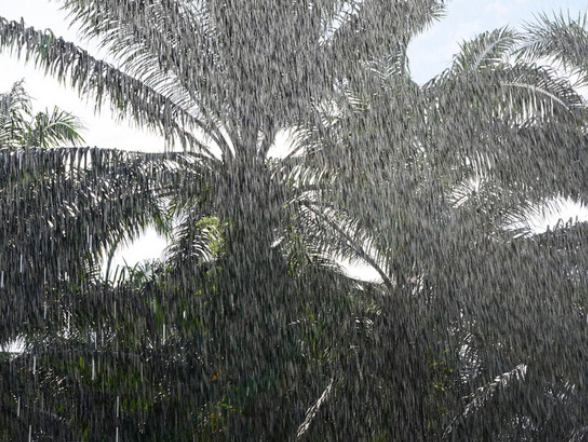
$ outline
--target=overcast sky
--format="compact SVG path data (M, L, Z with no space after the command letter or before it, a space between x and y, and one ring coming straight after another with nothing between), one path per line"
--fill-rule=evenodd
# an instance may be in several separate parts
M409 50L411 71L415 80L421 84L440 73L449 66L453 55L457 52L460 42L471 38L481 32L506 25L517 27L526 22L532 22L537 14L544 12L550 15L562 11L575 16L588 10L588 0L454 0L449 2L445 17L412 41ZM54 80L46 77L32 66L28 65L7 53L1 53L0 58L0 91L7 91L15 81L24 79L26 88L35 100L34 104L37 110L56 105L81 117L88 129L83 133L88 146L123 148L133 150L163 150L163 140L156 135L132 128L125 123L115 123L105 105L102 115L95 116L93 104L79 99L76 94ZM81 42L74 29L69 29L65 14L59 9L60 3L54 0L0 0L0 16L14 20L24 19L26 24L40 29L51 28L56 35L75 42L95 54L97 47L87 42ZM143 241L139 248L124 254L131 263L139 259L158 257L164 243L151 236L150 241ZM122 260L123 254L119 254L118 261Z

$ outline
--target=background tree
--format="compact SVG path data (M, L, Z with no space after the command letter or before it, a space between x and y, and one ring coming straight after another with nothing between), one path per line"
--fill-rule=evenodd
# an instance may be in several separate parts
M61 373L75 373L81 368L70 363L88 352L76 353L73 343L87 342L93 325L92 316L101 314L96 308L97 302L108 310L118 296L111 290L99 290L101 257L122 235L135 236L145 224L161 217L161 210L153 195L150 180L155 170L145 165L149 155L84 148L55 148L51 145L81 141L79 121L69 113L56 109L50 113L31 114L30 99L19 82L8 93L0 95L0 217L3 221L0 236L0 242L3 252L0 258L0 310L4 313L0 331L0 380L2 392L0 398L2 437L9 440L25 439L34 426L34 434L69 439L79 437L79 426L70 424L76 417L59 415L59 410L68 410L60 393L68 390L55 386L63 384ZM12 354L6 352L11 345L24 346L24 353ZM81 330L74 327L78 320L84 324ZM71 353L64 351L71 342Z
M388 63L386 69L375 69L347 95L347 109L332 120L328 138L338 149L318 153L326 161L341 165L345 189L356 188L369 205L347 205L352 218L369 228L370 248L394 285L394 299L381 300L374 312L365 316L363 336L357 344L358 375L339 395L348 395L344 414L336 398L324 406L329 420L338 420L331 430L336 439L359 394L363 399L354 409L367 420L388 413L390 425L380 425L382 438L464 440L472 437L487 440L518 439L547 440L584 437L582 371L585 358L582 248L576 240L560 242L564 236L577 237L572 226L534 238L528 231L510 231L508 227L528 216L530 208L557 206L552 200L560 195L584 196L585 105L568 80L557 75L553 70L515 57L524 38L510 29L499 29L464 44L452 68L421 89L406 79L402 63ZM374 174L348 165L366 163L375 158L360 151L368 140L382 152ZM381 402L375 399L385 386L391 389ZM319 133L311 131L308 138L318 145ZM343 126L351 135L341 137ZM341 159L352 156L353 163Z
M14 84L9 92L0 95L0 148L14 150L19 148L30 147L48 148L64 144L74 144L83 142L80 132L82 127L79 121L72 114L55 107L52 112L47 111L34 114L32 112L31 100L25 90L22 81Z

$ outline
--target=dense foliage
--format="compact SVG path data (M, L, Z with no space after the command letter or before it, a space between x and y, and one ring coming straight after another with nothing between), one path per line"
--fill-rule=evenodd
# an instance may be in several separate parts
M51 34L0 18L0 48L21 53L99 104L107 102L124 117L162 132L170 146L163 154L147 154L85 148L48 148L64 141L79 142L77 126L69 114L53 113L66 123L54 132L39 129L51 116L27 120L28 102L19 85L0 99L0 292L0 343L23 342L24 352L0 352L0 438L8 440L338 440L583 440L586 436L586 289L585 226L570 223L537 235L525 227L530 215L554 207L561 196L579 199L586 197L586 106L576 87L585 85L587 28L583 20L544 17L523 31L501 28L464 43L451 68L423 86L411 80L406 53L409 39L442 14L442 1L308 0L290 2L214 0L64 0L64 6L85 35L99 39L117 60L114 66ZM126 278L102 278L99 263L122 240L133 236L150 223L173 238L165 260L126 270ZM381 281L359 282L347 277L338 264L343 258L372 267ZM548 63L560 63L579 78L576 86ZM290 150L276 157L270 154L288 135Z

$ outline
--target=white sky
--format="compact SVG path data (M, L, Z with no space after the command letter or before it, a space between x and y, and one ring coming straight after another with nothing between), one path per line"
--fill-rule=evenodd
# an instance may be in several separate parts
M481 32L506 25L519 26L525 22L533 21L536 14L569 11L573 17L588 10L588 0L454 0L449 2L445 18L414 40L409 47L409 55L412 74L417 82L423 83L449 66L453 55L458 51L459 42L469 39ZM0 91L7 91L15 81L24 79L26 88L35 100L34 104L37 110L56 105L81 117L87 128L84 134L86 145L133 150L162 150L164 145L162 137L129 127L126 123L115 123L106 105L101 115L94 115L93 104L79 99L76 94L54 80L46 77L33 67L3 52L0 56ZM0 0L0 16L17 21L23 17L27 25L41 29L50 28L57 35L74 42L96 54L96 45L81 42L75 31L68 27L65 14L59 10L60 2L43 0ZM139 242L133 247L118 254L115 262L121 263L124 257L130 265L142 259L158 258L165 243L153 233L149 233L147 239Z

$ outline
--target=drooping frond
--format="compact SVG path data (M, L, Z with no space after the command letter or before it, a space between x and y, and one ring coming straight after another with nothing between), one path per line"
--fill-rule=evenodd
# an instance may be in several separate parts
M202 122L204 127L200 127L227 156L229 152L223 136L218 129L216 119L223 109L220 102L210 99L220 92L216 83L223 74L214 55L215 37L209 15L202 5L194 4L189 5L176 1L141 3L123 0L101 1L76 0L66 2L64 8L70 11L70 15L86 37L98 39L120 63L120 68L164 95L179 107Z
M429 155L439 167L444 163L454 172L461 170L468 173L459 180L470 178L474 174L485 173L497 165L501 168L512 168L513 173L517 170L530 176L537 171L529 159L530 150L544 149L557 157L564 154L555 144L562 143L573 143L580 140L586 115L584 100L573 87L569 80L561 77L551 68L518 63L513 65L505 65L498 69L483 69L465 76L454 77L446 73L423 87L431 106L427 118L436 121L435 125L429 126L439 141ZM453 141L456 136L460 137L466 132L468 142L455 147ZM541 164L543 168L570 166L566 163L552 162ZM455 161L449 161L448 155L455 156ZM465 132L455 132L455 127ZM502 176L513 177L510 173Z
M329 46L333 54L353 54L354 61L365 61L384 53L383 48L395 47L400 42L407 43L410 38L422 30L434 20L442 16L444 8L444 1L429 0L417 2L398 1L382 2L375 0L366 0L353 2L342 2L343 6L340 12L343 20L334 20L338 25L329 38ZM398 17L402 17L401 25L391 28L389 23L399 23Z
M378 273L384 284L391 292L394 288L394 284L385 267L381 262L382 255L379 254L374 241L373 234L358 223L344 214L331 208L309 200L301 200L296 203L298 214L296 222L299 226L300 232L311 243L317 244L321 254L325 256L334 256L338 258L349 260L354 263L366 263Z
M121 114L130 116L135 122L157 128L170 142L176 138L185 144L191 145L213 156L208 148L200 143L194 135L187 131L191 126L204 130L207 126L169 99L144 83L126 74L103 61L95 59L86 51L69 42L55 36L49 31L42 32L31 28L26 28L24 23L10 22L2 18L0 22L0 47L10 50L20 55L24 50L26 59L34 58L36 64L62 81L68 80L78 91L80 95L92 94L99 108L107 95L113 109Z
M509 100L522 112L527 112L529 117L542 119L553 114L553 107L561 106L566 111L574 109L581 115L584 105L584 100L573 87L568 79L557 76L554 70L549 68L532 66L526 67L519 67L515 66L506 70L511 79L505 78L499 82L508 90L510 95ZM528 94L527 104L523 107L516 100L517 93L508 89L522 89L522 95ZM568 113L570 119L575 116Z
M0 341L19 332L24 325L24 313L27 318L27 327L35 327L44 321L43 303L49 302L47 296L59 286L72 285L71 294L92 283L88 279L99 265L104 252L119 242L122 237L135 238L149 224L165 228L166 216L157 197L166 186L166 167L161 154L148 154L86 148L39 149L29 148L25 150L0 150L0 217L6 221L0 229L0 243L4 252L0 258L0 292L11 294L2 298L0 308L5 310L16 297L24 297L29 307L27 312L12 310L5 317L0 333Z
M458 416L446 429L444 433L444 437L448 437L450 433L454 430L454 426L462 419L470 417L476 410L481 408L495 395L502 389L506 389L514 382L524 380L527 370L527 365L523 364L519 364L512 370L504 373L496 377L493 381L482 387L479 387L475 393L473 393L465 398L467 402L464 408L462 416Z
M586 207L582 204L570 198L563 198L561 195L551 199L535 202L527 201L519 206L517 212L509 213L502 228L511 232L514 238L530 237L547 232L553 232L559 230L566 231L578 223L587 221L583 216L578 217L578 212L586 212Z

